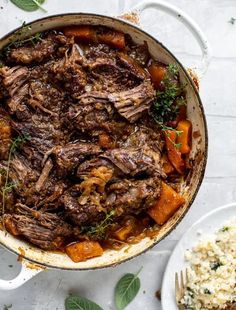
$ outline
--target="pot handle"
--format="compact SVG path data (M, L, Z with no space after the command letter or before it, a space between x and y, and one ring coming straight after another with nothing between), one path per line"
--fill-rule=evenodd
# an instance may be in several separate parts
M196 68L196 73L200 79L206 72L211 58L211 50L207 39L202 31L193 19L183 11L179 8L173 5L168 3L161 0L144 0L132 8L130 12L136 12L140 15L143 11L149 8L152 8L163 11L181 21L189 30L195 38L201 48L202 56L201 62L198 68Z
M21 286L27 282L29 280L39 273L44 270L43 268L37 265L27 262L24 260L22 260L22 265L21 269L19 273L14 279L10 280L1 280L0 278L0 290L12 290L17 288Z

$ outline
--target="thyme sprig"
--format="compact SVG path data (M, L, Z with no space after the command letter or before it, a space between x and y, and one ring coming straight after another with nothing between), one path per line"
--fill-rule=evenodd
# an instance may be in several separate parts
M42 33L39 32L35 34L32 36L28 36L31 32L32 28L30 27L32 26L26 25L26 22L23 22L22 26L14 35L10 43L3 48L1 52L1 57L5 57L8 56L11 51L12 48L18 48L24 45L25 44L29 43L33 45L34 45L40 41L42 40ZM21 39L21 37L26 37L25 39Z
M179 85L178 81L179 75L179 71L178 67L174 64L169 64L167 68L167 73L165 77L162 82L164 91L156 91L156 102L154 103L153 116L155 121L162 127L168 121L175 119L179 112L180 106L186 105L186 101L183 95L185 85Z
M1 173L2 174L5 176L5 182L3 188L1 189L2 197L2 216L5 212L6 196L9 192L11 192L13 188L17 187L17 184L13 182L9 182L9 176L10 166L13 154L26 142L30 140L30 137L27 135L23 136L19 136L12 140L7 161L7 165L4 174L2 170Z
M96 225L94 226L82 226L81 229L81 233L86 235L90 237L95 240L101 240L105 238L106 236L106 232L108 227L112 225L113 218L115 214L115 210L111 210L108 214L107 212L105 219Z

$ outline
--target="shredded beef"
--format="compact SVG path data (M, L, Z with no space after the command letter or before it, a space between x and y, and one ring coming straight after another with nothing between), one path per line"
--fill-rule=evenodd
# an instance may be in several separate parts
M155 97L155 92L148 72L145 67L149 55L146 44L137 48L137 52L132 44L122 51L99 42L82 42L71 37L67 37L58 31L50 31L42 34L38 41L33 43L28 40L25 44L11 45L3 65L0 69L0 99L3 104L0 113L0 170L4 171L9 168L8 181L4 173L0 174L0 188L4 187L6 182L12 186L5 199L5 214L3 218L6 229L14 235L23 237L40 248L48 250L60 249L67 239L81 238L80 230L83 225L95 225L104 220L110 211L114 211L113 221L118 221L128 215L135 216L153 206L160 194L161 186L161 179L166 177L161 164L161 155L163 147L163 140L159 129L150 120L149 112ZM9 155L11 144L18 136L23 142ZM102 138L111 142L102 144ZM0 202L4 200L0 193Z

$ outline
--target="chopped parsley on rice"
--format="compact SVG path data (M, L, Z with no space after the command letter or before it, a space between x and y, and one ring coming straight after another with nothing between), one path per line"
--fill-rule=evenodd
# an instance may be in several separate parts
M217 309L226 309L228 304L236 301L236 218L228 224L220 229L216 234L202 237L201 240L193 249L186 252L186 260L190 263L190 267L188 270L189 279L184 297L181 302L185 305L186 309L200 310Z

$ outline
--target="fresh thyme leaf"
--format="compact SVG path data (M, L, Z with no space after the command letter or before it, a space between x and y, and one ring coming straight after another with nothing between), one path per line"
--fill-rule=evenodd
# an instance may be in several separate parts
M183 95L183 91L185 86L179 84L178 77L179 79L179 70L177 65L173 64L169 64L167 68L167 73L165 77L162 82L164 90L156 92L156 101L153 107L153 115L154 119L159 125L162 124L164 125L167 121L174 120L177 116L179 112L180 106L186 105L186 101Z
M30 140L30 136L28 135L24 135L26 136L19 136L17 137L13 140L12 141L9 152L7 163L7 168L6 166L4 177L5 175L5 183L2 189L1 188L2 194L2 208L1 212L2 216L5 212L6 196L10 191L17 186L17 184L12 182L9 182L9 175L10 165L12 158L12 156L25 142Z
M182 145L182 143L174 143L173 141L174 146L176 149L180 149Z
M138 277L139 272L140 274L141 268L137 274L126 273L120 280L119 280L115 288L115 301L116 309L118 310L122 310L135 298L138 293L140 289L141 283L140 285L140 280Z
M41 5L46 1L44 0L10 0L11 2L21 9L25 11L31 12L34 11L38 10L39 8L45 12L47 12Z
M1 57L2 58L7 57L10 53L12 48L18 48L28 43L34 45L42 39L42 33L37 33L32 36L28 36L31 34L31 26L27 25L26 26L26 22L23 22L22 26L14 35L10 43L3 48L0 55ZM21 39L21 37L26 37L25 39Z
M31 139L29 135L25 135L23 136L19 136L17 137L13 140L11 145L10 150L11 153L15 153L16 150L22 146L25 142L30 141L30 139Z
M178 77L179 71L178 66L175 64L169 64L167 68L168 72L172 75L176 77Z
M166 131L169 130L173 131L178 135L176 136L181 136L183 132L182 130L178 130L174 128L167 126L161 123L158 125L161 127L162 131Z
M115 211L113 210L111 210L108 214L107 212L105 219L96 225L94 226L82 226L81 229L81 233L86 235L90 237L95 240L101 240L105 238L106 238L106 233L107 229L112 223L113 216L115 215Z

